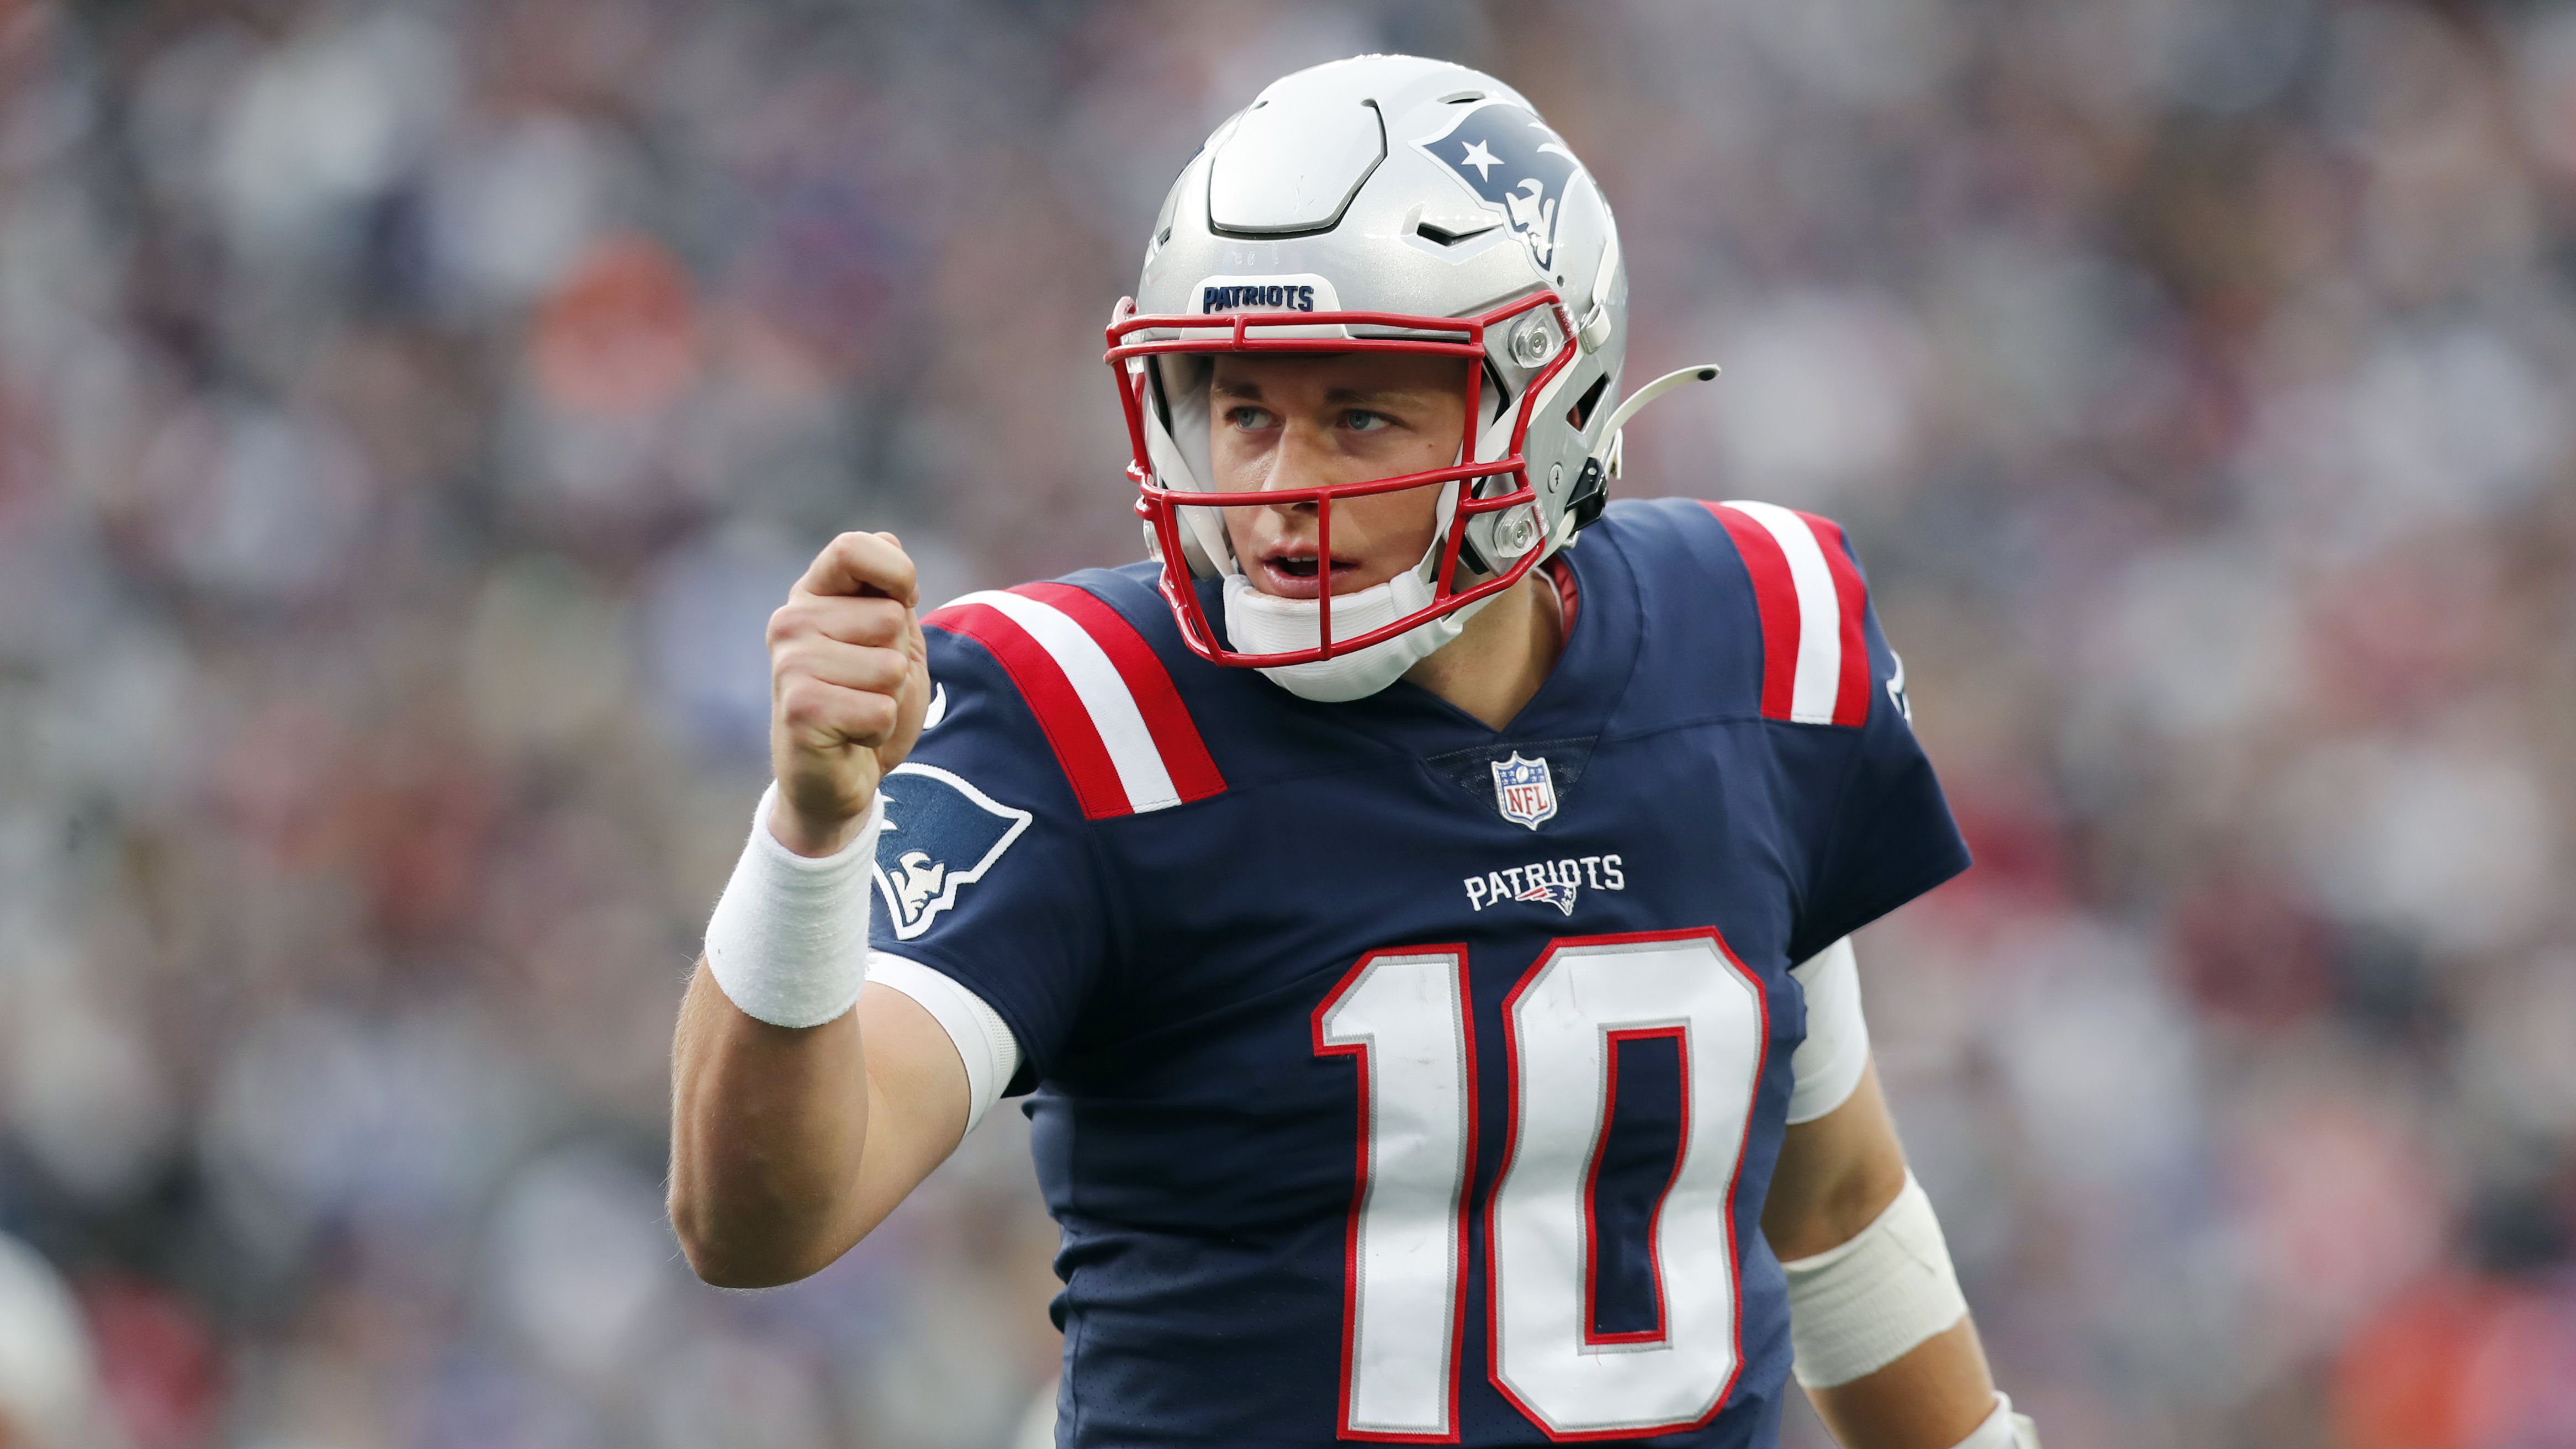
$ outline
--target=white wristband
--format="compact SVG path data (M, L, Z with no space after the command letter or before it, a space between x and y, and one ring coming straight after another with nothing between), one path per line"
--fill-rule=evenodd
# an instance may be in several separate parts
M761 797L747 845L710 919L705 952L715 982L738 1008L758 1020L783 1027L811 1027L837 1019L855 1003L865 982L869 935L871 873L884 810L880 793L853 841L832 856L812 859L789 850L772 835L768 822L778 794L774 781Z
M1952 1449L2040 1449L2034 1423L2028 1416L2014 1413L2009 1396L1998 1392L1996 1407L1986 1420Z
M1936 1214L1910 1170L1898 1196L1867 1228L1847 1242L1819 1254L1782 1263L1790 1304L1795 1376L1808 1389L1832 1387L1872 1373L1965 1317L1967 1310Z

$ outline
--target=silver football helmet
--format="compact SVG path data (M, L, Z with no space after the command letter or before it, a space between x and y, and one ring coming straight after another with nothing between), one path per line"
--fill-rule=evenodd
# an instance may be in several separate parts
M1113 313L1106 359L1118 377L1148 547L1163 564L1162 588L1193 651L1216 662L1256 667L1308 698L1352 699L1382 688L1457 634L1468 616L1597 518L1616 467L1618 426L1654 391L1716 369L1688 368L1614 409L1625 346L1627 282L1613 216L1590 172L1520 94L1492 77L1450 62L1371 54L1284 76L1216 130L1172 186L1154 226L1137 292ZM1209 355L1222 352L1338 352L1385 349L1469 358L1468 412L1453 466L1371 482L1226 494L1209 489ZM1230 550L1220 508L1316 504L1327 553L1333 498L1441 484L1438 536L1418 567L1377 588L1298 602L1254 593ZM1195 579L1221 579L1230 644L1214 631Z

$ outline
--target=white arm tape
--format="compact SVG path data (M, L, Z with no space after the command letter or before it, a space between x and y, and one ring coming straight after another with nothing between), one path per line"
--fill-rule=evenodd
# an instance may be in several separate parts
M1793 1086L1786 1119L1792 1126L1823 1117L1848 1100L1857 1087L1869 1062L1870 1047L1853 946L1847 936L1791 970L1801 985L1806 1005L1806 1036L1792 1055Z
M705 942L710 973L733 1004L757 1020L784 1027L805 1028L836 1020L855 1004L865 979L872 889L871 872L884 811L880 794L853 841L832 856L812 859L789 850L772 835L768 824L778 791L774 781L761 797L746 848L712 914Z
M1936 1214L1910 1169L1900 1194L1867 1228L1846 1243L1812 1256L1785 1262L1796 1377L1808 1389L1828 1388L1855 1380L1886 1366L1922 1342L1960 1322L1968 1313Z
M903 993L927 1010L946 1031L967 1073L970 1099L966 1130L972 1131L1005 1090L1019 1067L1020 1053L1015 1039L999 1015L981 998L945 974L908 959L880 951L869 954L867 980Z
M2034 1424L2029 1416L2015 1413L2009 1396L1998 1392L1996 1409L1969 1436L1959 1442L1952 1449L2041 1449Z

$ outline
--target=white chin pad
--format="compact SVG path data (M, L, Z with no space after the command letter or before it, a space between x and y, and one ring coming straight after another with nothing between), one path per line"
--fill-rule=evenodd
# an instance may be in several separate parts
M1350 653L1301 664L1263 667L1261 673L1299 697L1320 702L1344 702L1372 695L1391 685L1413 666L1456 638L1469 618L1492 600L1490 595L1452 613ZM1253 654L1288 653L1317 648L1323 639L1318 601L1281 598L1259 592L1243 574L1231 571L1223 582L1226 625L1234 649ZM1333 627L1336 638L1354 638L1431 606L1434 591L1418 570L1408 570L1377 586L1333 596Z

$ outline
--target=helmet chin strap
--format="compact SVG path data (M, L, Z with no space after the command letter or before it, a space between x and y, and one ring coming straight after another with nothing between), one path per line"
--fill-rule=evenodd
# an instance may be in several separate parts
M1292 665L1260 667L1262 675L1300 697L1321 702L1343 702L1371 696L1393 684L1413 666L1456 639L1470 619L1496 597L1490 595L1396 635L1348 653ZM1286 599L1258 592L1244 575L1229 574L1223 584L1227 627L1237 647L1264 653L1313 648L1320 641L1319 612L1314 601ZM1432 590L1416 570L1407 570L1382 584L1333 597L1336 630L1363 634L1431 606Z

